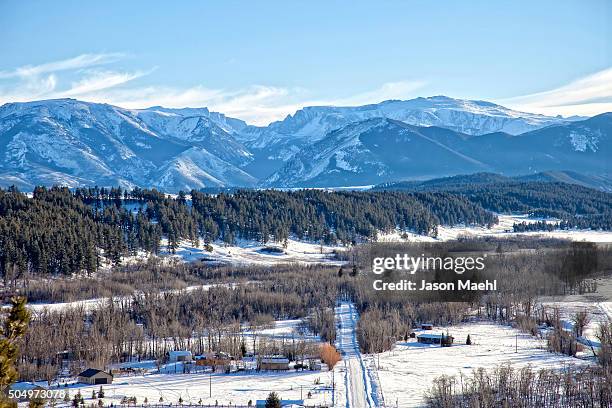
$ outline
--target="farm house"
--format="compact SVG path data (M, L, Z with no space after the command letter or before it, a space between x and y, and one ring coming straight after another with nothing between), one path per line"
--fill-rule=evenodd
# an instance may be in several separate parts
M440 344L443 346L448 346L452 345L454 339L453 336L446 335L442 334L436 334L425 333L417 335L417 342L425 344Z

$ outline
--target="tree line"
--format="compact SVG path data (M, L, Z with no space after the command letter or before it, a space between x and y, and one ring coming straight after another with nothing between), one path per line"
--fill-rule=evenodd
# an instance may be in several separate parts
M7 285L27 275L70 275L76 273L94 273L103 263L118 265L124 256L135 255L139 249L156 255L160 250L162 236L167 238L169 251L174 251L182 240L188 240L197 246L202 238L207 243L220 240L233 245L238 239L285 242L291 237L331 244L347 244L374 239L378 232L398 229L434 235L438 224L453 225L457 223L487 225L497 222L494 215L461 197L442 193L331 192L318 190L284 191L239 190L230 194L208 194L192 191L190 201L185 193L170 197L157 191L137 188L129 191L118 188L80 188L73 191L60 187L36 187L31 197L13 188L0 191L0 274Z
M508 181L500 180L492 182L486 178L482 179L458 176L424 183L402 182L380 186L376 190L416 192L445 192L464 197L470 202L491 211L499 213L510 213L514 212L527 213L535 217L557 218L563 221L559 228L572 228L612 230L612 193L601 191L578 185L558 182L516 181ZM544 230L549 227L541 226Z
M444 375L435 379L431 388L426 397L427 406L434 408L461 407L522 407L526 408L547 407L612 407L612 371L599 367L590 367L582 368L568 367L564 370L546 369L535 369L530 366L518 370L510 365L503 365L491 370L476 369L469 375L459 377Z

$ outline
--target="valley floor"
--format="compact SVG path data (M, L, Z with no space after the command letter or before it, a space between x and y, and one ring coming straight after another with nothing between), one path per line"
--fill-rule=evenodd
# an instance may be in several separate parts
M343 358L332 371L304 371L258 372L253 370L228 374L202 372L183 374L182 363L168 364L158 372L154 360L122 365L143 369L144 374L116 377L113 384L104 386L105 394L104 403L118 405L124 397L136 397L138 402L158 403L162 399L164 403L176 405L180 398L184 404L216 404L247 404L249 400L263 399L274 390L284 399L305 399L308 405L332 405L345 408L406 407L420 407L425 405L425 394L431 387L434 379L444 374L452 376L469 375L476 368L490 369L506 363L518 368L530 365L535 369L546 368L562 369L570 365L581 366L594 363L584 352L582 358L574 358L546 351L546 339L532 336L510 327L486 321L478 321L445 327L436 327L428 333L453 335L455 343L451 348L418 343L413 339L398 342L393 350L378 354L361 354L356 338L357 311L351 302L340 302L335 310L338 327L337 346ZM602 313L593 322L612 319L612 303L601 299L597 302L590 302L586 299L567 300L559 303L552 300L548 303L557 305L564 316L570 314L575 307L588 307L592 314ZM276 321L275 326L261 332L257 335L278 340L293 338L297 332L300 320ZM91 393L100 387L72 383L66 388L60 385L59 390L67 390L72 397L78 391L84 396L86 404L98 402L91 399ZM612 286L612 280L608 279L601 283L603 297ZM469 333L473 345L464 344Z

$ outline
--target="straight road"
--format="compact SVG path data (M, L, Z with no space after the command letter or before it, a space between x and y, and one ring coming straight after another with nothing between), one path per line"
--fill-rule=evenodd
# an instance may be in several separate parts
M349 302L343 302L335 309L336 317L339 322L338 339L337 343L339 348L343 355L343 359L345 367L345 375L347 376L346 387L346 408L376 408L368 394L366 378L366 372L361 357L358 343L356 337L356 324L358 319L358 315L353 304Z

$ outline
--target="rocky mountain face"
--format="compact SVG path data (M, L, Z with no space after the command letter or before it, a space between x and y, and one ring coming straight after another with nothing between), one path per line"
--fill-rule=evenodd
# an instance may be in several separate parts
M388 119L373 119L348 125L331 133L323 139L295 155L279 170L266 179L264 184L280 187L311 186L350 186L376 184L391 180L414 179L423 179L487 171L510 175L525 174L553 170L570 170L575 172L605 176L612 174L610 157L612 153L612 114L604 114L583 121L556 125L528 132L515 136L500 132L474 136L439 127L419 127Z
M37 102L8 104L0 107L0 155L3 159L0 163L0 183L31 187L38 184L97 185L148 186L170 191L208 186L238 185L253 186L257 180L239 168L252 160L251 153L231 134L243 127L241 122L204 109L192 110L170 110L154 108L141 110L128 110L104 104L89 103L72 100L55 100Z
M220 186L252 186L275 187L364 185L403 179L418 179L485 171L509 174L522 174L553 170L568 170L606 176L612 174L609 162L612 113L580 121L574 121L514 111L488 102L461 100L438 96L404 101L390 101L358 107L308 107L266 127L249 126L244 122L204 108L171 109L160 107L130 110L114 106L67 99L6 104L0 107L0 186L16 185L28 189L37 184L90 185L112 185L153 187L170 192Z

